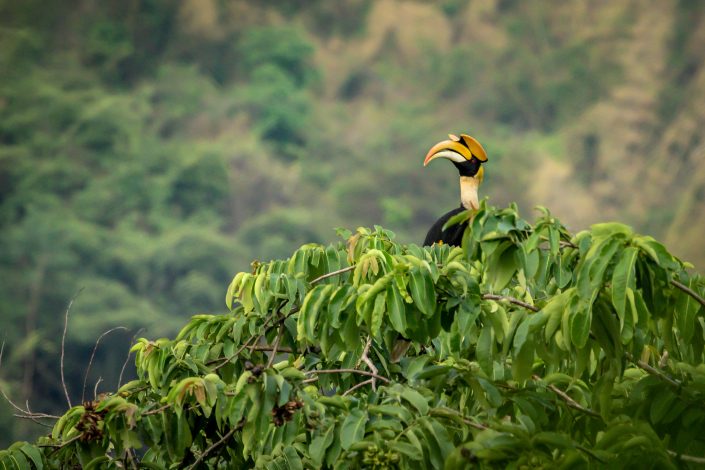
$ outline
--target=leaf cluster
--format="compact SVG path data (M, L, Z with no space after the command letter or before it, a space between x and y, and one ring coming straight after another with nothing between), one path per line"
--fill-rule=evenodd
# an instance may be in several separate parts
M265 468L464 468L471 463L481 468L548 468L630 467L675 468L702 462L705 445L702 436L691 431L705 425L703 281L651 237L635 234L625 224L607 223L573 235L544 208L533 226L520 217L515 207L497 209L483 204L471 217L462 248L442 245L423 247L395 243L393 233L380 227L340 232L346 243L301 246L289 259L253 264L252 271L237 273L227 290L228 315L195 315L174 339L138 340L134 347L139 378L112 393L69 410L36 446L19 443L0 455L6 468L32 468L15 463L28 457L36 468L81 465L85 467L216 468L222 465ZM391 353L401 341L410 345L400 359Z

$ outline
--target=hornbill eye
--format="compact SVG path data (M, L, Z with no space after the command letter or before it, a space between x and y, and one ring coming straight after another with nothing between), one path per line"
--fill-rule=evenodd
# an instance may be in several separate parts
M472 155L472 158L463 162L453 162L458 169L461 176L475 176L478 172L482 162L476 157Z

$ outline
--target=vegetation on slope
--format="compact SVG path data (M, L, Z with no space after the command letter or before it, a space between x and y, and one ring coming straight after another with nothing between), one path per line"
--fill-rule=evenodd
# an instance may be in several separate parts
M523 208L547 204L572 227L583 227L596 220L621 219L666 239L673 251L701 264L703 174L700 131L705 125L703 3L683 0L643 8L632 2L586 3L445 1L437 4L399 0L285 1L147 0L138 2L70 0L59 2L0 1L0 273L0 328L7 333L2 383L14 400L47 403L49 412L60 413L64 400L55 365L66 304L80 292L72 307L66 353L69 393L76 400L93 344L101 332L118 325L130 328L102 338L88 382L102 376L105 389L115 389L127 344L141 327L152 336L172 335L192 312L223 312L220 286L252 260L285 257L298 245L330 239L330 227L381 224L398 232L400 242L420 241L433 219L458 202L444 168L421 169L420 162L430 143L450 132L473 131L490 151L491 167L483 190L501 205L516 199ZM38 430L12 418L9 406L0 408L0 445L21 437L32 440Z
M620 223L604 223L573 235L545 209L533 226L519 217L515 207L497 210L483 203L466 232L463 248L440 245L425 248L395 243L392 233L379 227L344 233L348 243L303 245L288 259L253 264L253 271L236 274L225 295L230 314L194 316L174 339L138 340L135 346L138 377L114 392L71 408L37 444L18 443L0 454L0 461L8 468L55 468L77 465L87 468L219 468L223 466L270 468L466 468L470 462L481 468L593 468L681 468L705 462L705 439L695 431L704 425L705 361L704 283L651 237L636 234ZM389 355L402 336L412 344L398 364Z

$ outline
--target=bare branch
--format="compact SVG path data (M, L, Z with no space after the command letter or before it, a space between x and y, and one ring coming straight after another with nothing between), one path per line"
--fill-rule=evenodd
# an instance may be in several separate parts
M360 359L355 367L359 367L361 361L363 361L374 374L378 374L378 370L374 364L370 359L368 355L369 351L372 341L372 336L368 337L368 338L362 353ZM372 390L375 391L376 389L376 383L374 377L371 381Z
M674 379L668 375L661 371L655 368L646 362L641 360L634 361L634 359L632 355L626 352L625 356L630 360L634 362L637 366L645 371L651 375L655 376L663 380L672 386L679 389L682 385L679 381Z
M694 291L684 284L680 283L680 282L675 280L671 280L671 284L693 298L703 306L705 307L705 299L699 295Z
M38 420L41 418L35 416L23 414L13 414L13 417L21 419L25 419L30 420L36 424L40 425L41 426L49 428L53 428L53 425L49 425Z
M254 345L247 347L252 351L272 351L274 350L274 346L272 345ZM277 348L277 352L286 353L294 353L293 349L289 347L280 346L278 347Z
M123 326L119 326L110 329L101 334L97 339L94 345L84 377L81 402L85 402L85 392L87 381L88 376L93 363L94 357L97 349L99 345L102 338L111 333L118 330L129 330Z
M167 409L172 405L168 404L167 404L159 408L142 413L141 412L141 416L146 416L158 414Z
M370 372L362 370L356 369L324 369L320 370L312 370L304 372L305 375L322 374L347 373L351 373L369 376L382 381L386 383L392 382L387 378L383 376Z
M433 408L429 411L429 415L449 418L448 414L452 415L456 418L461 420L465 424L470 426L476 429L485 430L489 427L479 423L478 423L469 418L457 411L451 408L445 407L441 407L437 408Z
M352 265L323 275L311 281L310 284L313 285L323 280L355 269L355 265Z
M128 347L128 352L122 366L119 377L117 387L118 390L121 386L124 372L129 361L130 357L132 353ZM141 328L137 330L137 331L133 336L130 342L131 345L134 344L136 338L138 334L140 334L144 329L145 328Z
M226 442L233 434L244 426L244 418L237 426L233 428L227 433L218 441L213 444L201 453L194 463L186 468L189 470L196 468L211 452Z
M271 368L274 362L280 342L282 338L283 332L283 326L280 325L274 344L272 348L271 354L266 367L267 369Z
M486 293L482 295L482 299L486 300L507 301L511 303L525 308L534 312L538 312L540 309L535 306L512 297Z
M94 392L93 399L96 400L98 395L97 391L99 384L103 381L102 377L99 377L94 386Z
M366 385L371 384L373 387L375 384L375 380L374 378L370 378L353 386L342 394L342 396L346 396L351 393L355 390L360 388Z
M67 402L69 408L73 407L72 406L65 380L64 369L65 345L65 340L67 332L68 320L70 310L74 301L82 291L83 287L78 290L78 291L73 297L70 301L66 309L65 313L64 324L61 343L60 370L60 375L62 386Z
M26 409L23 409L13 402L2 388L0 388L0 393L5 400L16 410L20 413L13 416L24 419L28 419L43 426L52 427L38 421L38 419L46 418L47 419L59 419L60 417L43 413L35 413L30 410L28 399L26 402ZM0 347L0 367L2 364L2 360L4 351L5 341L3 341Z
M667 450L667 453L671 456L677 459L682 461L696 463L701 464L705 464L705 457L698 457L684 454L680 454L670 450Z

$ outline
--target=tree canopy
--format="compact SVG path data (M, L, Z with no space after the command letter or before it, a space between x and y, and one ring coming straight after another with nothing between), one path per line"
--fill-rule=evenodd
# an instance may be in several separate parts
M573 235L544 208L533 225L520 217L515 206L499 209L483 204L477 212L459 215L471 219L461 248L441 245L423 247L396 243L393 233L380 227L338 232L344 241L329 245L305 244L286 259L252 263L252 271L237 273L226 292L227 315L194 315L174 339L139 339L133 347L139 378L69 409L35 445L20 441L0 454L4 468L203 468L248 467L269 468L465 468L472 464L480 468L680 468L705 463L705 438L697 431L705 426L705 317L703 313L705 282L652 237L640 235L621 223L602 223ZM398 361L391 354L401 340L411 344Z

